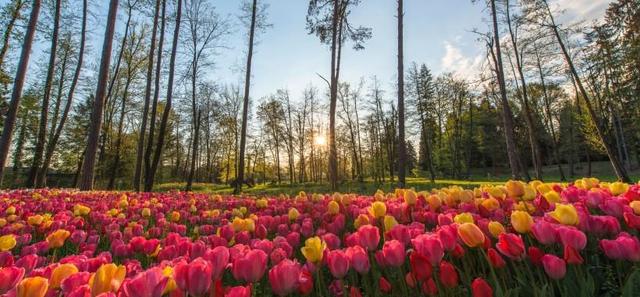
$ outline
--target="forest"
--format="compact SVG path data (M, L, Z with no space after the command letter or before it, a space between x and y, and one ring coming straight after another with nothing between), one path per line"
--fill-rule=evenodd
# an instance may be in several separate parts
M396 78L392 92L385 87L389 82L363 72L361 80L342 80L343 49L351 48L366 55L367 41L376 33L367 23L355 23L351 15L369 2L360 0L309 0L306 15L305 31L330 53L326 73L313 69L322 83L306 85L302 93L275 87L269 96L252 96L252 82L262 79L252 74L254 48L260 49L259 37L273 27L268 0L239 0L234 16L221 15L214 0L119 0L101 1L77 0L9 0L2 4L0 54L0 165L2 187L153 190L158 184L173 183L189 191L197 183L225 185L238 191L260 184L327 184L334 191L347 182L406 185L406 178L468 180L479 179L570 180L577 176L592 176L592 166L605 164L611 179L626 182L637 179L640 157L640 2L636 0L610 1L602 19L565 23L556 21L564 13L547 0L494 0L473 2L485 12L484 28L469 28L486 51L479 72L471 78L448 72L435 74L424 61L404 61L402 40L429 36L404 36L402 0L388 14L397 18L397 54L396 69L387 70ZM242 78L236 83L221 83L208 78L222 51L230 51L226 44L231 32L242 31L244 49L235 49ZM92 39L100 40L95 48L87 45ZM91 27L97 23L105 27L96 32Z

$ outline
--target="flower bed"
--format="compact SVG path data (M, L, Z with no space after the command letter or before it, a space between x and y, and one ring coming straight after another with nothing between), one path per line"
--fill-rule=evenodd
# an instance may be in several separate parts
M640 242L637 236L640 225L640 185L601 182L586 177L568 185L510 181L503 186L489 186L468 190L452 187L426 192L399 190L386 194L379 191L372 196L345 194L322 195L301 193L294 197L237 197L176 192L162 193L82 192L66 190L0 191L0 296L271 296L409 296L430 295L453 296L633 296L640 291Z

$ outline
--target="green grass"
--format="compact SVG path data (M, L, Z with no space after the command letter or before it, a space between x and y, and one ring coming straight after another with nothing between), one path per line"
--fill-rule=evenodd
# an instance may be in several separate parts
M473 188L485 184L502 184L510 178L504 170L499 176L491 176L481 169L474 169L470 178L465 180L443 179L437 179L432 183L427 177L413 177L407 178L407 186L420 191L457 185L466 188ZM282 184L259 184L252 188L243 188L243 193L250 195L270 195L285 194L294 195L301 191L309 193L327 193L331 192L330 186L326 183ZM355 181L347 181L340 185L338 191L344 193L373 194L378 188L386 192L394 190L398 181L392 182L388 180L383 183L376 183L372 180L366 180L362 183ZM608 162L593 162L592 167L592 175L604 181L615 181L616 179ZM196 183L193 187L193 192L223 194L231 194L234 190L227 185ZM543 167L544 180L550 182L560 182L560 175L556 165ZM563 166L567 178L570 182L587 174L586 163L575 167L575 177L569 177L568 166ZM166 183L156 186L155 191L184 190L185 183ZM633 181L640 181L640 169L636 169L630 172Z

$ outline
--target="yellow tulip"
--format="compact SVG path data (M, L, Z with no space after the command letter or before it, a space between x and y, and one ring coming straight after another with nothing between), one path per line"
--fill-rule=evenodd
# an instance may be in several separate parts
M543 195L544 198L551 204L557 203L561 201L561 198L559 194L555 191L549 191L544 194Z
M625 183L619 182L614 182L609 185L609 189L612 194L616 196L617 196L626 192L628 191L629 185Z
M176 222L180 221L181 216L179 212L178 211L174 211L172 212L171 212L169 217L171 222Z
M485 240L484 234L478 226L472 223L464 223L459 225L457 231L459 236L465 244L469 247L474 247L479 246L483 244Z
M579 218L576 210L574 206L570 204L556 204L556 209L548 214L561 224L568 225L577 225L579 222Z
M518 198L524 195L525 193L524 185L523 183L519 181L509 180L505 185L507 193L509 197Z
M441 207L442 203L442 201L439 196L434 194L435 195L429 195L426 200L429 205L430 209L436 211Z
M163 296L177 289L177 284L175 281L173 274L173 268L169 266L166 266L163 270L163 276L167 277L169 279L168 280L163 293Z
M268 207L268 200L263 198L261 199L256 200L256 207L259 208L264 208Z
M496 209L500 208L500 202L495 198L492 197L482 200L481 205L485 208L490 211L496 210Z
M255 230L255 224L254 220L249 218L245 219L242 219L238 217L236 217L232 222L233 227L236 232L247 231L251 232Z
M551 186L548 184L546 184L542 183L538 185L537 184L536 189L539 193L544 194L548 192L553 190Z
M361 226L370 224L370 221L368 216L364 214L361 214L355 219L354 224L355 229L359 229Z
M500 234L504 233L506 232L504 226L499 222L495 221L491 221L488 225L488 229L491 234L494 238L498 238Z
M52 233L47 236L46 240L48 243L50 248L54 248L52 249L58 248L63 246L67 238L70 236L70 232L66 230L62 229L58 229Z
M504 199L505 195L505 192L501 188L496 186L492 186L487 189L488 194L493 197L499 199Z
M384 224L385 231L389 231L399 223L397 221L394 216L386 215L383 222Z
M44 217L40 215L32 215L34 216L29 216L27 219L28 224L32 226L39 226L44 221Z
M147 218L151 216L151 210L148 208L143 208L141 213L143 217Z
M324 250L326 249L326 243L318 237L308 238L305 242L305 246L301 248L301 252L308 261L318 265L322 261L323 257Z
M340 211L340 206L338 203L338 202L332 200L332 201L329 202L327 208L327 212L332 215L338 214Z
M375 201L371 206L370 211L371 215L375 218L381 218L385 216L387 211L385 203L379 201Z
M290 221L294 221L298 218L300 214L298 210L295 208L290 208L288 212L288 217Z
M63 281L68 277L79 272L78 268L74 264L66 263L67 264L62 264L55 268L52 273L50 279L50 284L51 288L58 289Z
M511 215L511 224L515 230L519 233L527 233L530 231L533 224L533 220L529 213L524 211L513 211Z
M640 201L635 200L637 201L632 201L629 205L633 210L633 211L636 215L640 215Z
M6 214L8 215L12 215L16 213L16 208L13 206L9 206L5 211Z
M45 296L49 286L48 279L41 277L33 277L29 278L25 278L18 284L16 293L16 297L43 297Z
M90 279L90 283L92 295L94 297L100 294L108 292L117 292L124 279L126 275L126 267L122 265L118 266L112 263L107 264L103 264Z
M9 235L0 236L0 250L1 252L5 252L11 250L15 247L17 242L13 234L7 234Z
M89 214L91 210L89 207L80 204L76 204L75 206L74 204L73 212L75 216L85 216Z
M524 185L524 193L522 197L521 198L522 200L529 201L534 200L536 197L536 191L533 185Z
M404 200L407 205L415 205L417 201L417 195L415 191L413 190L406 190L404 193Z
M474 219L472 215L469 213L467 212L456 215L454 218L454 222L459 223L457 224L470 223L474 223Z
M6 226L7 224L7 220L3 218L0 218L0 228Z

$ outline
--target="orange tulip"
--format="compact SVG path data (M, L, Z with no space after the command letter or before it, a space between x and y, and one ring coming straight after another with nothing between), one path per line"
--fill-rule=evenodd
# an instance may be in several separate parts
M475 247L483 244L485 240L485 235L478 226L472 223L463 223L458 226L458 235L465 244L470 247Z
M23 280L18 284L17 288L16 297L43 297L45 296L49 286L49 283L47 279L42 277L30 277L32 278L27 278Z
M52 233L47 236L46 240L49 244L49 247L55 249L63 246L67 238L70 236L70 232L66 230L62 229L58 229Z

